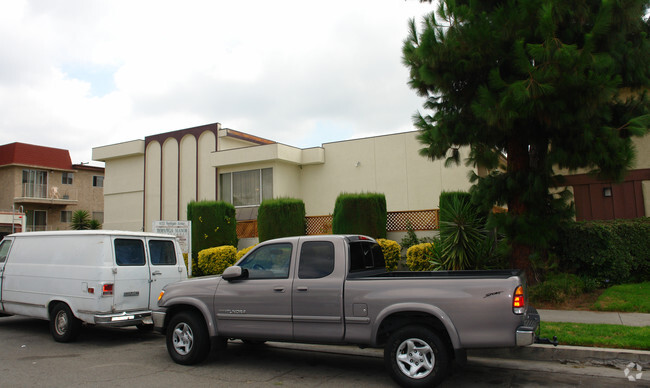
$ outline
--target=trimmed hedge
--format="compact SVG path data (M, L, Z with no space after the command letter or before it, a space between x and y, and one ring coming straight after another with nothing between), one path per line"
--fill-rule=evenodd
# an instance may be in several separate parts
M332 229L334 234L358 234L367 235L374 238L386 238L387 234L386 221L387 223L387 210L385 194L373 193L352 194L346 193L341 193L336 200L333 216Z
M433 243L422 243L415 245L411 246L407 251L406 260L407 265L411 271L427 271L431 270L432 266L429 256L429 252L433 249Z
M258 211L257 225L259 241L261 242L276 238L292 236L300 236L306 234L305 205L303 201L299 199L289 198L277 198L279 199L264 200L261 204Z
M224 270L235 263L237 251L234 246L221 246L217 247L201 250L198 254L198 266L204 275L214 275L223 273Z
M396 242L391 240L385 239L377 239L377 243L381 246L385 261L385 266L388 271L393 271L397 269L399 262L400 258L401 246Z
M192 245L193 257L198 257L198 252L204 249L220 246L227 245L237 246L238 242L236 231L236 226L235 209L233 205L222 201L203 201L197 202L193 201L187 204L187 216L188 220L192 221Z
M650 218L644 217L633 220L595 221L574 222L564 225L560 231L560 239L552 251L559 257L561 270L572 272L595 279L602 284L617 284L629 282L641 282L650 280Z

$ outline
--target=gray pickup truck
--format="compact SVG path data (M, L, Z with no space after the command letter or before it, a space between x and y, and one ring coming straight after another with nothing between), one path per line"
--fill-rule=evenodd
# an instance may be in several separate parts
M383 347L387 369L394 380L402 386L431 386L442 382L454 360L462 364L466 358L464 350L474 348L527 346L534 342L540 318L535 309L525 304L525 279L518 270L427 272L387 272L381 248L374 239L363 236L324 235L283 238L267 241L255 247L234 266L227 268L222 275L192 279L167 285L159 297L158 309L153 312L155 330L166 335L167 349L172 359L179 364L194 364L204 360L212 347L223 348L228 339L240 339L246 342L278 341L327 344L351 344L363 347Z

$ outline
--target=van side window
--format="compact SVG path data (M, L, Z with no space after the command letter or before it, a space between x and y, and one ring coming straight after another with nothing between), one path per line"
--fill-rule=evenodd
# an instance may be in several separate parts
M8 254L11 243L9 240L4 240L0 245L0 263L5 262L6 258Z
M239 263L240 268L248 269L249 275L249 279L284 279L288 278L292 249L292 244L288 243L279 243L259 247L249 253L247 257Z
M174 244L172 241L164 240L150 240L148 244L149 246L151 264L156 265L176 265L176 257Z
M302 246L299 263L299 269L298 274L300 279L316 279L325 277L331 274L334 269L334 245L330 242L324 241L322 242L305 242Z
M130 239L115 239L114 243L116 260L117 265L124 266L141 266L145 265L145 261L144 246L142 240Z

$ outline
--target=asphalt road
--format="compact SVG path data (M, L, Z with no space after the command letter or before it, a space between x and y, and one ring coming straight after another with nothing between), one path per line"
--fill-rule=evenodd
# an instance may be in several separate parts
M0 387L77 387L98 386L121 387L324 387L396 387L385 371L379 351L361 351L351 347L349 352L310 346L287 346L274 343L260 346L250 346L235 342L229 344L227 351L220 354L213 353L207 361L197 366L188 367L174 364L167 354L164 338L156 333L143 333L133 329L111 329L85 328L77 342L68 344L56 343L50 336L47 322L19 317L0 318ZM650 387L648 380L630 382L625 379L622 371L612 370L577 371L575 366L549 365L526 361L472 360L465 368L458 369L441 387L557 387L568 386L611 387L615 386Z

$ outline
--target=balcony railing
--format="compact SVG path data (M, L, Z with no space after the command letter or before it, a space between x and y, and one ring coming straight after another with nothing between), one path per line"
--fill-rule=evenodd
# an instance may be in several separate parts
M77 190L75 189L64 186L49 186L45 184L36 184L26 183L22 185L22 196L14 199L14 203L40 203L69 204L77 202Z

